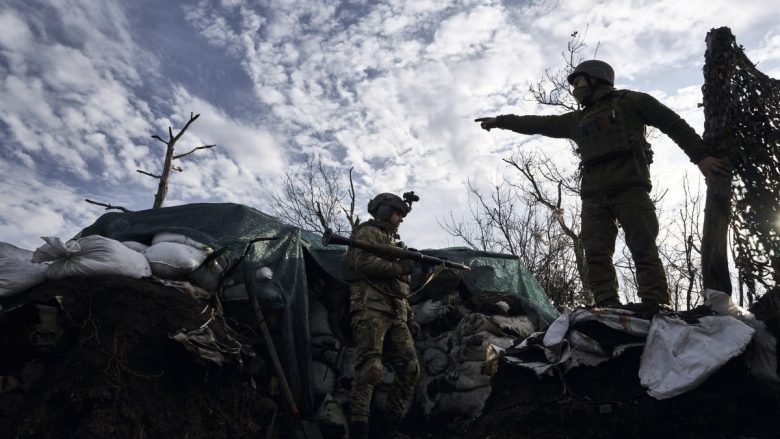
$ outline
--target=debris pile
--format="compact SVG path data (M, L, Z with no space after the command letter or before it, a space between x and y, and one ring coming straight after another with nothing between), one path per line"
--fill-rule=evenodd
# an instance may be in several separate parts
M255 384L249 371L254 355L241 337L225 324L218 311L210 307L207 293L193 287L120 276L90 276L47 281L26 293L26 304L5 313L0 321L0 372L3 384L0 399L0 436L21 438L62 437L116 438L121 437L262 437L273 423L276 404Z

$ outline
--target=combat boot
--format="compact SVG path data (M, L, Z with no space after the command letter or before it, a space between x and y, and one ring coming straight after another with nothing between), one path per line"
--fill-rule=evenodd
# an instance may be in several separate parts
M350 424L349 439L367 439L368 435L369 427L367 422L357 421L351 421Z

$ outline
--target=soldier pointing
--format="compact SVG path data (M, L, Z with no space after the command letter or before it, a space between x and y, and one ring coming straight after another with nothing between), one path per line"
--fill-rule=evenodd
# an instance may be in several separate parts
M659 226L654 206L649 196L651 185L649 166L652 161L652 153L645 137L646 126L654 126L671 138L699 168L706 178L715 175L728 175L729 167L726 161L710 156L701 138L680 116L648 94L614 88L614 72L610 64L597 60L588 60L579 64L567 78L575 98L581 106L579 110L551 116L518 116L512 114L475 119L483 129L502 128L529 135L538 134L555 138L566 138L574 141L581 159L582 241L585 250L588 282L597 306L619 306L618 284L613 259L618 224L623 227L627 244L635 264L639 296L644 304L651 308L670 304L667 281L656 244Z

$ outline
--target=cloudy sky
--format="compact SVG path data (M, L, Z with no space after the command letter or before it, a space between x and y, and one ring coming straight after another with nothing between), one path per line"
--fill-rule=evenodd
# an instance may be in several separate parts
M360 208L375 192L415 190L422 198L420 206L402 227L406 241L420 248L456 244L439 227L436 220L465 206L467 178L485 185L510 172L500 161L521 148L546 150L566 164L574 162L566 142L477 129L472 118L493 114L550 112L528 101L527 84L562 64L561 54L572 31L588 29L585 58L591 58L598 42L598 57L611 63L617 72L617 86L649 92L680 113L701 134L704 121L700 103L705 33L713 27L729 26L754 62L770 75L780 77L780 10L770 1L657 0L653 1L424 1L204 0L196 1L108 0L1 0L0 9L0 240L33 249L42 244L39 236L71 237L104 212L82 200L88 198L137 210L151 208L157 181L135 171L159 172L165 146L150 138L154 133L166 137L168 127L181 128L191 112L202 114L176 149L180 153L205 143L219 146L189 157L181 164L186 171L172 176L167 206L192 202L239 202L271 213L271 196L285 169L291 169L307 155L317 155L332 166L354 167ZM664 137L655 140L655 178L676 192L683 170L696 171L681 152Z

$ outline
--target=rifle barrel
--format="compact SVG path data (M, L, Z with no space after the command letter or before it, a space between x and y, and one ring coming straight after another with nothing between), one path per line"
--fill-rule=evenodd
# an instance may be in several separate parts
M423 254L418 251L412 251L390 245L374 244L342 236L334 233L329 229L323 234L322 243L326 246L330 244L344 245L362 249L375 254L402 259L411 259L435 265L444 265L447 267L460 270L470 271L472 267L455 262Z

